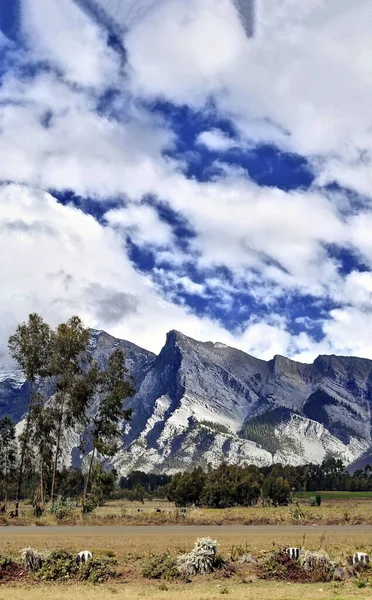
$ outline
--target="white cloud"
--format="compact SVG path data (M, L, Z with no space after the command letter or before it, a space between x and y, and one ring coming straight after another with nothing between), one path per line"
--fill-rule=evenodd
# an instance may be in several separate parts
M125 232L130 234L133 242L139 245L148 244L160 246L168 246L173 244L173 236L171 227L160 219L157 212L153 207L146 205L131 205L124 209L114 209L107 212L105 217L111 226L120 228Z
M205 146L209 149L213 151L226 151L234 147L238 146L237 142L231 138L226 135L223 131L217 129L213 129L208 131L205 131L199 134L197 139L197 143Z
M151 350L159 351L165 340L165 332L176 328L197 339L221 341L232 344L245 344L211 319L201 319L191 314L184 308L165 300L142 275L136 271L123 251L121 237L110 228L101 226L94 218L72 207L59 205L51 195L16 185L0 186L0 254L10 258L0 262L0 279L2 283L1 323L7 323L8 327L1 330L0 350L4 351L7 337L18 322L27 319L28 312L37 311L53 325L78 313L89 326L106 329L113 334L133 341Z
M32 52L34 59L47 62L56 69L61 70L65 78L70 82L85 86L101 89L119 79L120 63L116 54L107 47L106 40L100 28L77 6L73 0L63 0L63 2L51 2L47 0L23 0L22 11L22 29Z
M174 0L165 4L161 4L131 29L126 39L132 76L132 84L137 92L146 95L165 95L172 100L190 103L203 101L206 95L223 87L222 74L233 68L245 38L235 9L230 0L221 0L217 3L213 0Z
M244 150L259 141L276 143L284 149L305 154L313 161L319 186L334 180L370 197L372 70L370 33L372 17L368 2L340 0L261 0L256 38L247 39L231 0L136 0L101 0L106 12L130 30L124 36L129 58L124 72L120 57L106 45L107 32L74 2L52 3L47 0L24 0L23 27L28 49L19 53L17 67L44 60L53 69L28 76L16 67L4 76L0 92L0 179L26 184L0 188L1 253L13 259L0 265L3 298L2 319L13 325L35 309L54 323L78 311L91 326L107 327L110 331L153 349L161 347L167 329L175 328L197 338L223 341L264 357L287 353L308 359L317 352L342 351L368 354L369 306L372 286L370 273L340 274L338 260L327 252L330 245L348 249L372 267L371 210L367 201L348 217L352 202L341 195L316 189L288 192L256 186L242 170L217 163L223 175L203 183L184 177L181 161L167 159L164 151L174 145L175 137L164 121L141 108L140 100L165 99L203 110L207 126L195 141L218 153L230 149L238 143L207 123L211 97L220 117L230 117L239 131L239 147ZM251 294L270 312L278 297L303 293L336 301L340 306L325 318L326 339L318 345L305 333L295 337L289 333L285 316L272 314L243 323L239 333L230 333L211 319L201 319L162 296L160 288L134 268L126 255L125 236L129 232L136 243L157 249L155 276L163 278L164 288L207 296L207 285L220 293L221 303L227 310L234 294L251 287ZM106 213L106 227L71 206L65 208L40 190L70 190L101 202L113 198L124 205ZM187 221L194 234L185 253L175 246L175 234L151 206L140 203L145 194L153 194ZM99 95L114 87L120 94L114 104L114 115L96 110ZM187 261L207 272L205 283L195 283L187 272ZM227 267L232 275L228 284L212 272L215 266ZM169 272L160 264L167 259Z
M13 75L9 75L0 91L0 101L4 102L0 116L0 179L15 181L46 189L72 189L79 195L105 198L127 194L139 198L153 188L159 178L165 177L170 168L161 155L163 148L171 144L173 137L171 133L148 121L148 117L138 110L131 110L129 105L125 121L121 123L97 113L95 99L88 94L68 87L52 73L42 73L34 79L19 80ZM42 121L49 112L50 122L47 128Z

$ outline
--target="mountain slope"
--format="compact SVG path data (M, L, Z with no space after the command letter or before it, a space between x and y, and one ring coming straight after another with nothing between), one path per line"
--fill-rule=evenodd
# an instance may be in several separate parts
M117 339L104 332L92 330L90 352L103 367L110 352L119 344L125 351L128 369L136 381L136 394L128 403L134 410L132 421L125 425L122 448L113 462L122 474L134 469L172 472L210 463L215 465L223 459L229 462L252 462L262 465L278 462L294 464L317 462L330 455L340 457L347 465L371 450L372 361L352 357L320 356L311 364L302 364L278 355L268 362L253 357L239 350L220 344L198 342L176 331L169 332L164 347L157 356L129 342ZM18 373L9 371L0 375L0 414L9 413L18 421L26 410L27 402L26 386Z

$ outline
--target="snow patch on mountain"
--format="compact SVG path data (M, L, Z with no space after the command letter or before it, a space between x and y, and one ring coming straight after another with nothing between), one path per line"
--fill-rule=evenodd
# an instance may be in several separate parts
M16 389L21 388L24 384L26 380L21 370L8 367L8 369L0 365L0 383L7 382L8 386L12 386Z
M348 465L372 450L372 361L352 357L320 356L311 364L302 364L278 355L269 361L263 361L224 344L196 341L176 331L169 332L164 346L158 356L130 342L118 339L101 330L92 330L90 344L91 357L103 368L112 350L118 346L124 349L129 375L135 378L136 395L126 401L126 406L133 409L132 421L124 424L122 446L111 463L121 475L135 469L171 473L201 465L217 466L222 460L236 464L253 463L261 466L279 462L293 465L320 461L329 456L337 456ZM28 400L27 386L20 371L2 368L0 372L0 415L8 414L20 422L27 410ZM79 446L79 431L66 433L68 453ZM53 393L52 386L46 386L47 398ZM93 404L92 415L97 408Z

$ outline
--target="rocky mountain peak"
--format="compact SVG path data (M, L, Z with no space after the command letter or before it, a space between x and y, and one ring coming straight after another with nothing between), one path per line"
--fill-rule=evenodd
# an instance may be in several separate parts
M95 360L104 367L111 350L119 346L124 349L128 371L135 378L136 395L128 401L134 412L132 422L126 427L121 450L112 462L121 474L136 469L173 472L223 460L233 463L250 462L261 465L276 462L290 463L319 462L329 455L338 456L347 464L371 452L372 406L372 361L351 357L319 356L312 365L299 363L278 354L269 361L258 359L242 351L217 342L199 342L174 329L167 334L165 344L157 356L131 342L119 339L102 330L91 330L90 352ZM0 380L0 415L9 414L16 420L20 420L27 407L27 386L17 373L4 372Z

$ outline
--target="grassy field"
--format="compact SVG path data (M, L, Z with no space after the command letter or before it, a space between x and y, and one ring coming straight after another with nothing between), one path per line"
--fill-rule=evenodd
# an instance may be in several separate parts
M300 498L293 504L288 507L263 507L259 505L248 508L214 509L188 509L185 514L168 502L162 501L147 502L143 505L122 500L113 501L102 507L98 507L91 515L83 516L80 508L76 508L69 518L60 522L47 511L43 517L36 519L32 513L32 507L26 504L21 504L21 513L17 523L22 525L33 524L41 526L59 524L96 525L165 525L169 524L192 525L216 525L229 524L252 525L315 524L319 525L372 524L372 493L364 493L324 492L322 496L322 503L320 507L310 507L306 498ZM7 516L0 515L0 524L14 525L14 521Z
M320 494L322 500L331 500L344 499L353 501L363 499L368 499L372 500L372 491L363 492L337 491L322 491L320 492L308 492L295 494L296 498L301 501Z
M139 533L135 528L125 535L113 528L107 528L91 533L82 529L66 533L62 528L52 533L38 529L30 533L20 528L3 528L0 532L0 554L19 558L22 547L31 546L40 550L62 548L76 552L83 549L90 549L96 555L114 551L118 560L120 576L118 580L101 586L66 584L43 584L41 593L40 582L36 583L31 576L28 582L17 585L0 585L0 600L63 600L82 600L89 595L89 600L107 600L114 597L131 600L143 599L154 600L179 598L179 600L210 600L219 598L225 594L234 599L263 600L297 600L302 597L307 600L350 600L355 598L368 599L372 598L372 586L360 588L355 581L343 583L293 584L254 580L249 566L245 566L231 579L227 579L219 572L207 577L197 577L188 584L182 583L154 582L144 580L141 573L143 560L148 554L167 550L178 554L191 549L197 535L188 528L176 531L170 531L164 528L157 533L147 533L143 529ZM304 534L300 527L295 531L275 533L269 528L261 532L221 531L216 527L211 535L219 541L221 553L227 558L239 546L256 556L276 546L304 546L309 549L317 550L322 547L334 558L341 558L357 549L372 553L372 539L370 533L334 529L333 533L325 533L318 529ZM205 534L201 527L200 534Z
M301 597L305 600L370 600L372 591L370 587L359 589L353 584L315 584L311 585L272 583L263 582L246 584L235 582L220 583L207 581L190 584L142 585L112 585L96 588L83 586L57 585L43 587L42 594L43 600L104 600L116 599L121 600L175 600L216 600L226 595L234 600L297 600ZM40 586L0 587L0 600L41 600Z
M345 563L346 556L356 551L365 551L372 555L372 535L360 528L336 528L322 531L322 525L345 525L372 524L372 493L323 492L321 507L309 507L307 498L301 498L289 507L266 507L238 508L218 510L202 509L188 509L185 516L171 504L163 501L147 502L143 505L122 500L111 502L84 518L79 508L74 509L74 514L66 521L59 522L47 512L41 519L34 519L31 505L22 504L19 524L38 524L32 531L20 527L0 527L0 554L19 560L22 548L30 546L41 551L64 548L74 553L84 549L90 549L95 556L115 554L118 561L119 579L101 586L92 586L88 584L42 584L42 600L81 600L89 595L89 600L107 600L113 597L131 600L148 599L211 600L226 595L237 600L296 600L301 597L307 600L349 600L358 598L366 600L372 598L372 585L368 582L351 581L344 583L303 584L257 581L250 565L239 566L235 575L229 580L220 571L206 578L196 577L190 584L147 581L142 576L143 560L151 554L167 551L177 555L191 550L197 536L209 535L218 541L221 554L227 559L241 550L258 557L265 551L285 546L304 547L311 550L323 549L334 559ZM41 600L40 584L30 575L26 582L0 585L0 600ZM293 525L290 529L261 528L248 530L219 528L220 525ZM125 533L114 525L176 525L185 527L170 528L162 527L127 528ZM51 532L42 527L55 524L88 525L66 530L62 526ZM93 531L89 525L107 525ZM214 526L212 531L203 530L204 525ZM303 525L318 525L305 530ZM10 526L15 522L8 519Z

